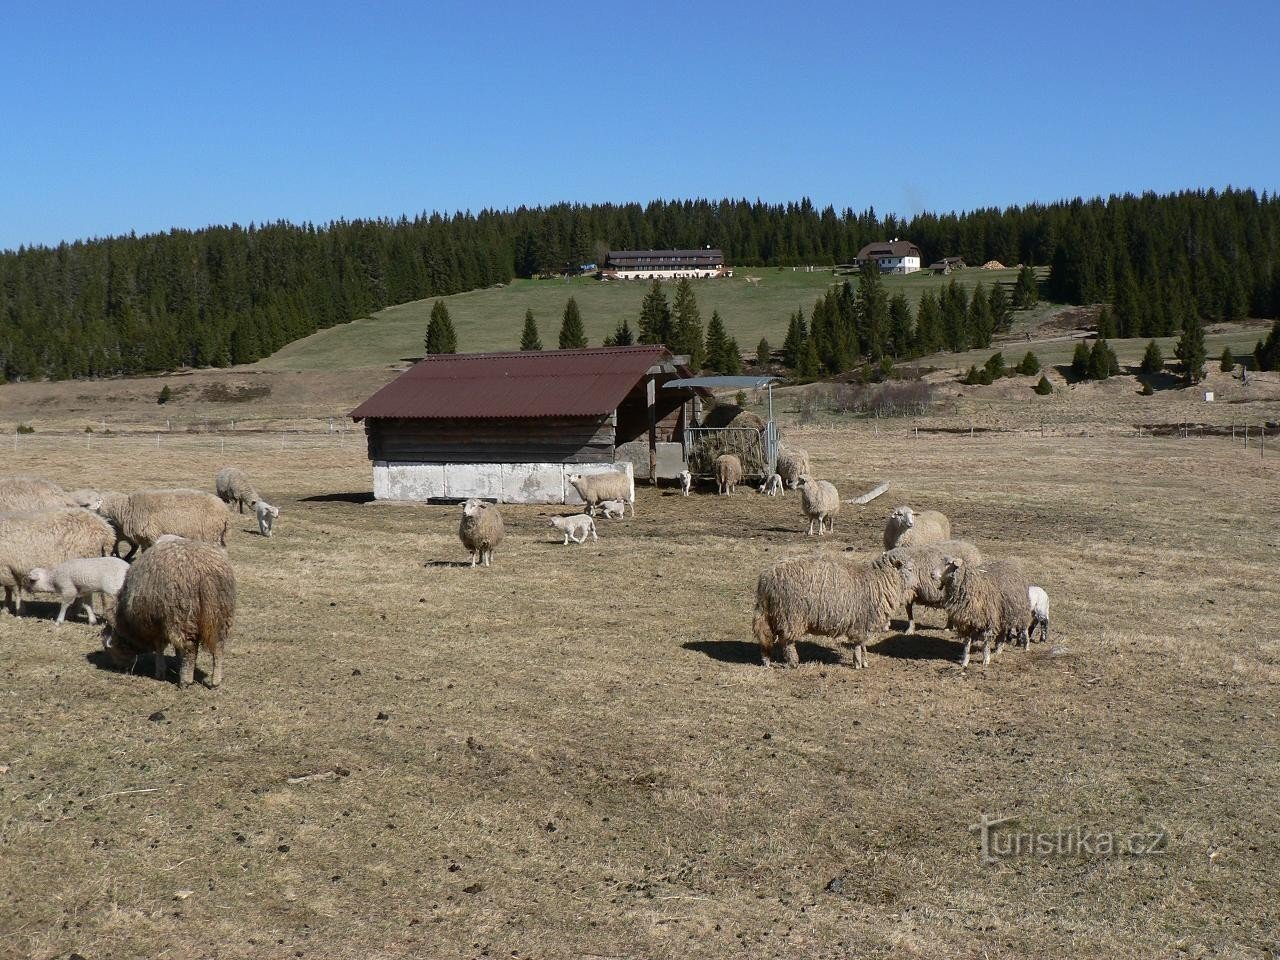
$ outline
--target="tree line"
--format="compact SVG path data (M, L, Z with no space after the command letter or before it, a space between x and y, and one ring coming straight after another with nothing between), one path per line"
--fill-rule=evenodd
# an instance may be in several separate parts
M290 341L396 303L445 295L600 262L609 249L720 247L730 263L743 266L851 263L864 244L897 236L916 242L928 259L957 254L969 261L1052 265L1045 292L1054 300L1073 303L1112 302L1119 336L1153 336L1177 331L1191 312L1206 320L1280 316L1280 198L1247 190L1208 190L1063 202L901 218L800 202L777 204L739 200L676 200L637 204L574 204L317 224L232 225L23 248L0 253L0 376L9 378L100 376L247 362L266 356Z

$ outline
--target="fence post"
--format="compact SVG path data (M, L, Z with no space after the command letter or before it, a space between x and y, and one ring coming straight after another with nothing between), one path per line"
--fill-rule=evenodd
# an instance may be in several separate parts
M1265 424L1261 427L1260 450L1260 459L1265 459Z
M1249 429L1247 422L1244 426L1243 437L1244 444L1244 448L1247 452Z

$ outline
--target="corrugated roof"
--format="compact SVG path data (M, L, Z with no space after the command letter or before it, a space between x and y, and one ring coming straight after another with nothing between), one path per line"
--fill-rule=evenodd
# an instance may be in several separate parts
M350 413L354 420L376 417L439 419L470 418L532 418L550 416L597 416L612 413L651 366L672 359L669 351L660 345L643 346L428 356L372 396Z
M867 244L858 252L858 259L862 260L871 257L900 257L912 255L913 251L915 256L919 257L921 253L918 247L909 241L903 240L897 240L889 242L882 242Z

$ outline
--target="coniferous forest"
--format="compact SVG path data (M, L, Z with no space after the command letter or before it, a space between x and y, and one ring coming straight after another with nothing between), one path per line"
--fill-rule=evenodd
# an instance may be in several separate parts
M1156 336L1175 332L1192 315L1204 320L1280 316L1280 198L1243 189L1118 197L902 218L796 203L690 200L636 204L570 205L382 220L216 227L93 240L0 252L0 375L5 379L89 377L250 362L314 331L371 313L390 304L459 292L599 261L608 249L720 247L731 265L849 264L867 242L902 236L920 246L927 260L958 254L974 265L990 260L1052 266L1044 292L1050 299L1072 303L1110 302L1117 336ZM860 354L901 353L903 310L874 292L859 309L876 320L868 343L817 343L817 360L825 366L844 366ZM958 305L930 304L928 335L944 350ZM983 308L965 321L971 331L1000 325ZM833 296L829 311L853 311L851 290Z

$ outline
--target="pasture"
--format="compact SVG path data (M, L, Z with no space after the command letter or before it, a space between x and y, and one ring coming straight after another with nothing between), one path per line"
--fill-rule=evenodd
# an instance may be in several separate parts
M21 620L0 612L0 957L471 957L1269 957L1277 938L1280 641L1276 631L1279 462L1224 440L1012 434L908 438L906 422L880 431L846 422L832 429L787 429L846 498L892 478L892 492L864 508L846 504L831 538L805 538L797 497L679 495L641 487L635 520L600 522L600 542L562 548L543 507L503 507L509 534L491 569L471 571L456 537L459 507L366 504L370 479L360 438L293 437L284 445L258 437L111 438L91 446L32 436L7 453L5 472L36 473L71 487L210 486L222 463L242 465L282 513L272 541L238 517L228 546L240 583L239 617L218 692L106 669L96 633L82 622L54 628L51 602ZM749 636L755 576L775 558L811 550L877 552L884 518L898 502L940 509L988 555L1016 557L1053 598L1051 641L960 671L939 611L924 611L920 636L886 633L857 672L829 640L802 644L798 670L762 669ZM1017 818L1006 830L1165 837L1145 855L1021 852L983 864L974 825L984 816Z

